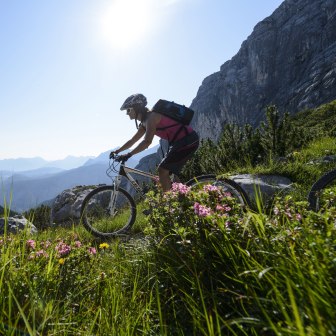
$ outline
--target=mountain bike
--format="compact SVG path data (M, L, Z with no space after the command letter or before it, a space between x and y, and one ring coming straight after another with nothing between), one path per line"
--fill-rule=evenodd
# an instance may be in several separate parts
M105 185L97 187L88 194L83 201L81 208L81 220L85 228L94 235L101 238L105 238L123 235L127 234L130 230L135 222L137 211L137 205L135 199L125 188L122 184L123 177L130 182L130 185L141 198L144 198L146 191L142 189L139 183L131 174L139 175L150 179L157 182L159 179L157 175L137 169L126 166L124 159L116 155L109 161L109 167L106 172L113 181L111 185ZM222 189L236 199L236 202L244 207L250 207L250 202L246 193L238 184L231 180L226 178L217 179L215 175L208 174L195 177L185 184L195 190L209 184L214 185Z
M317 212L323 207L329 207L336 204L335 195L336 197L336 169L328 172L318 179L313 185L308 195L309 208Z

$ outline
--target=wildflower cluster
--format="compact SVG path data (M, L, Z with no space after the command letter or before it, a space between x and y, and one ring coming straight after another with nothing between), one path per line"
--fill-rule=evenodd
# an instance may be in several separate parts
M71 247L72 246L68 245L62 241L61 241L56 245L55 249L57 252L59 257L63 257L68 255L71 251Z
M153 195L147 200L148 204L153 210L148 219L150 224L152 224L151 229L155 236L170 237L166 239L174 240L180 244L185 244L199 238L201 234L205 230L212 233L227 229L233 225L239 225L240 218L242 214L242 210L232 195L219 186L205 184L198 189L194 189L180 183L174 183L170 192Z
M32 239L27 239L25 242L25 246L28 260L41 259L47 260L51 257L57 257L59 265L63 265L69 257L81 254L83 256L91 257L97 254L97 249L93 246L88 246L84 243L77 239L66 241L62 239L58 239L54 242L50 241L51 240L40 241ZM2 239L0 241L0 246L7 244L12 241L9 236L6 240ZM108 244L104 243L100 244L100 248L104 249L108 248Z
M273 213L272 215L274 224L280 224L284 221L294 222L294 223L298 224L301 222L304 215L307 211L307 206L308 206L307 202L296 202L288 195L284 200L277 198L273 207Z
M181 183L173 183L172 185L171 192L174 193L185 195L189 193L191 189L191 188Z
M194 209L195 214L201 217L206 217L211 215L212 211L209 207L199 204L201 203L195 202L193 207Z

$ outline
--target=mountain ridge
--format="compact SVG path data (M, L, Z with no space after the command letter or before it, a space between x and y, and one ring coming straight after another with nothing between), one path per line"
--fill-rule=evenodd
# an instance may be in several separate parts
M45 168L49 168L70 169L78 167L84 164L89 159L93 158L93 156L75 156L69 155L63 159L57 160L46 160L40 157L24 158L2 159L0 161L0 171L8 171L15 172L30 171L36 169Z
M40 168L35 170L19 172L6 177L2 176L0 170L0 179L2 183L2 187L0 190L0 205L3 206L5 198L7 201L11 200L11 209L20 212L28 210L30 208L34 208L40 204L53 199L64 190L79 185L89 185L106 184L111 183L111 179L105 174L108 167L110 150L99 154L95 159L91 159L90 163L85 162L82 166L72 169L57 171L57 168L49 168L49 173L46 173L46 168ZM128 167L135 167L144 156L150 155L157 150L157 145L131 157L128 162ZM43 170L44 174L37 174Z
M263 119L265 108L270 105L276 105L280 112L287 112L294 114L304 109L313 108L336 99L336 64L335 60L336 48L336 0L285 0L270 16L256 24L251 34L242 44L237 54L223 64L219 71L206 77L203 81L191 105L196 113L191 124L198 132L202 138L218 139L225 124L234 123L242 125L247 123L257 127Z

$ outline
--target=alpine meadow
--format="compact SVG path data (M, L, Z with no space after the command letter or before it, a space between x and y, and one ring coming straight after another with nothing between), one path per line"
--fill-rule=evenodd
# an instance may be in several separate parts
M118 139L128 135L123 123L137 133L129 114L137 116L135 108L127 106L114 118L104 116L105 96L117 106L123 94L135 90L135 85L142 85L150 102L156 94L161 104L178 107L189 114L186 123L200 135L200 145L168 192L163 192L158 176L158 167L168 146L163 140L159 149L149 148L144 156L132 157L126 164L145 173L152 181L138 179L134 183L105 174L123 167L114 159L118 146L96 157L84 155L75 170L44 166L44 177L33 170L24 175L0 171L0 334L7 336L66 336L70 335L167 336L327 336L336 335L336 138L336 0L284 0L273 13L258 23L235 55L220 66L220 70L205 77L191 103L186 107L180 97L160 96L171 85L183 98L186 81L196 82L189 67L199 57L195 45L215 41L216 48L209 48L206 61L231 41L225 31L220 38L208 31L203 18L191 22L205 31L190 42L195 56L193 60L175 39L161 37L162 32L174 31L178 27L180 38L187 36L188 25L197 8L215 9L230 3L221 1L153 0L112 0L109 11L104 12L104 36L112 49L106 58L121 54L100 69L91 52L99 46L98 42L84 49L79 46L91 39L90 35L69 41L56 38L52 51L56 53L62 42L78 48L75 62L90 61L82 73L66 63L60 78L52 77L52 89L58 96L54 99L39 86L38 98L17 95L12 102L28 110L16 123L29 129L29 137L18 145L33 150L30 140L37 136L40 149L59 141L58 147L74 148L106 142L103 136ZM92 217L112 222L122 221L123 207L132 214L131 228L108 238L101 238L88 229L84 210L93 204ZM50 107L46 114L62 119L62 127L30 113L37 102ZM217 183L221 178L238 185L245 202L241 202ZM74 93L67 88L67 70L76 77L76 83L90 81L89 85ZM95 3L82 0L79 15L99 16ZM196 177L210 174L215 182L196 188L186 182ZM40 4L41 14L53 7L56 19L61 7L34 0L29 6ZM60 104L68 96L67 105L81 107L66 119ZM12 110L2 113L0 135L4 136L9 115ZM31 69L28 86L44 71ZM134 191L137 182L145 191L145 197L140 199ZM33 190L41 190L36 206L28 207L28 200L36 200ZM155 70L146 72L140 65L144 58ZM61 2L68 11L76 9L75 2ZM24 120L31 119L42 129L39 133ZM116 200L119 191L132 210ZM108 193L99 194L89 202L97 186ZM28 82L27 77L22 82L13 77L13 82L19 88ZM136 44L144 44L133 54L126 50ZM100 89L101 102L89 104ZM105 79L112 74L113 87L106 87ZM161 40L153 52L149 41ZM123 77L114 67L122 69L127 64L127 71ZM101 124L85 126L90 117ZM19 8L8 4L3 3L0 9ZM169 71L175 78L173 85L167 80ZM212 29L219 29L220 20L214 20ZM30 29L41 27L32 19ZM81 29L67 31L70 38ZM21 137L11 129L10 138ZM176 14L182 21L169 21ZM162 53L169 54L169 62L162 58ZM64 96L55 91L61 85ZM90 80L91 70L98 82ZM221 20L230 20L223 11ZM67 27L71 20L59 21ZM43 134L47 124L51 134ZM105 201L109 205L93 207ZM56 188L63 189L55 198ZM183 62L183 72L176 63ZM102 8L108 4L97 0ZM239 25L243 26L243 9ZM79 18L75 24L85 24ZM48 54L41 51L41 59ZM148 54L142 55L148 45ZM174 71L168 66L174 62ZM65 139L71 133L71 141Z

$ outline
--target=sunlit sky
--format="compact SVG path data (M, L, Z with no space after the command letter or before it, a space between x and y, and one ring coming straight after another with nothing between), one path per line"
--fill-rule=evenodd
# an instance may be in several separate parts
M151 108L160 97L187 105L190 105L205 77L219 70L220 66L235 55L243 42L252 32L255 25L274 11L283 0L80 0L0 0L0 159L38 156L48 160L62 159L69 155L80 156L96 156L103 152L121 145L135 133L135 124L119 109L123 102L130 94L140 92L146 95Z

